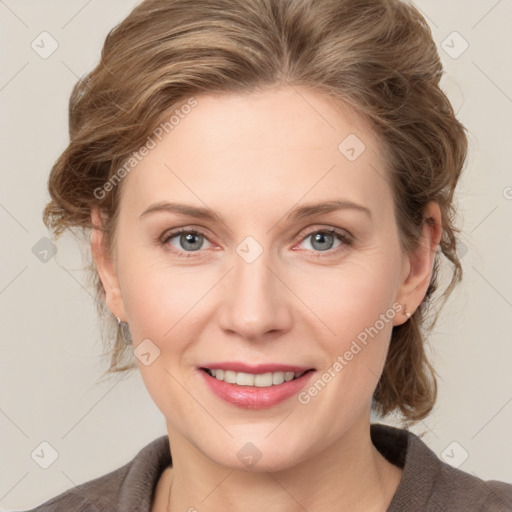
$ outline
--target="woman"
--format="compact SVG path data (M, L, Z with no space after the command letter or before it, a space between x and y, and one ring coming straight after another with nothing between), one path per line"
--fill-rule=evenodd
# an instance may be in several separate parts
M298 510L402 511L419 510L512 510L512 484L481 479L445 464L413 433L370 421L370 413L400 412L406 425L427 417L436 400L436 375L425 354L426 335L435 322L432 303L442 256L452 263L452 279L442 297L446 298L461 278L452 198L465 161L467 146L465 131L438 84L443 70L428 26L415 8L398 0L198 0L148 0L140 4L106 39L100 64L73 89L70 105L70 144L53 167L49 184L52 199L45 210L44 221L58 235L73 226L89 230L100 313L106 306L118 327L109 370L121 371L138 366L147 389L166 419L167 434L147 446L126 466L65 492L35 511Z

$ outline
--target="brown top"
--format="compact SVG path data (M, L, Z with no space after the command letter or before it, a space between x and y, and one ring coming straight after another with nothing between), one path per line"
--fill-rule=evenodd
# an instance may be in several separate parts
M512 485L494 480L485 481L453 467L439 459L436 455L420 438L410 431L381 424L371 424L371 438L374 445L387 460L403 469L402 478L387 512L512 512ZM162 436L153 441L141 450L130 462L118 469L66 491L28 512L150 512L152 497L160 476L166 467L172 464L168 436Z

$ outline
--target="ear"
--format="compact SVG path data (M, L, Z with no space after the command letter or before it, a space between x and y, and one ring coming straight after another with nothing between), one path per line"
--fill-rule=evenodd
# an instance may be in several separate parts
M123 321L126 321L126 316L117 274L115 260L108 252L105 245L104 232L100 229L104 224L104 219L98 207L91 208L91 220L94 227L91 232L91 252L105 292L105 298L106 304L111 313Z
M406 308L406 311L412 315L422 301L430 284L435 255L442 236L442 223L441 212L438 204L434 202L429 202L425 208L423 218L422 238L419 246L413 253L406 256L406 275L399 288L396 300ZM402 315L396 315L394 321L394 325L399 325L406 322L408 318L405 314L405 309L402 309Z

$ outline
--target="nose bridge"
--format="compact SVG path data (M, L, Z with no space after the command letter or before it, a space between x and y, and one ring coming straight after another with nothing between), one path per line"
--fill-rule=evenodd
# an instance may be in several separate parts
M236 249L233 261L234 266L230 281L225 290L226 296L225 310L222 319L223 328L237 332L243 337L256 339L269 331L282 329L286 327L288 316L286 302L283 286L270 269L272 265L272 252L268 247L264 247L251 237L247 237Z

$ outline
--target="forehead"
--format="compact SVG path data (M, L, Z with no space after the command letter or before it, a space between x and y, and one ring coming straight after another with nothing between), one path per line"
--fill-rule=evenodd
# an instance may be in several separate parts
M390 207L391 193L385 167L386 162L379 142L369 123L353 109L317 91L301 87L284 87L251 94L220 94L195 96L195 107L181 111L159 136L151 135L154 146L123 181L122 203L130 205L129 211L140 213L152 202L177 199L203 206L207 204L216 210L230 207L260 212L262 206L280 205L285 209L302 200L306 202L342 197L381 210Z

